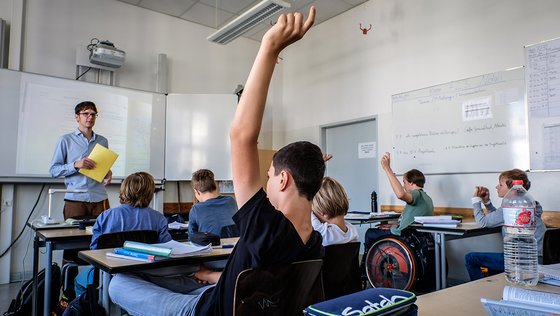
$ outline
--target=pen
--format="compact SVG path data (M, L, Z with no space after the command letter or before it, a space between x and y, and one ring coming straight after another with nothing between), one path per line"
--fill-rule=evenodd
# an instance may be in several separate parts
M223 244L218 246L214 246L211 248L217 249L221 249L234 248L235 245L233 244Z

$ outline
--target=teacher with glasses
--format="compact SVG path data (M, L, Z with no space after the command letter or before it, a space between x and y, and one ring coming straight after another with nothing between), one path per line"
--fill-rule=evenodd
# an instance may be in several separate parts
M63 214L65 220L69 218L80 219L88 219L95 218L102 212L110 207L105 186L112 180L112 171L108 172L103 181L100 183L78 172L82 168L92 170L95 166L95 162L88 158L96 143L108 148L108 139L92 131L99 113L96 106L92 101L85 101L75 105L75 119L78 124L77 129L73 132L63 135L59 139L54 152L50 169L51 177L64 177L66 188L69 192L65 193ZM82 192L71 192L73 191L84 191Z

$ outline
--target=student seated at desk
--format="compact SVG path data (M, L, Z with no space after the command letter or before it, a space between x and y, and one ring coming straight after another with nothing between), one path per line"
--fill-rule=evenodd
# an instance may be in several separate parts
M347 214L349 206L348 196L340 183L334 179L326 176L322 181L321 187L319 191L315 196L313 200L311 217L313 228L321 234L323 239L323 246L359 241L357 229L350 223L344 220L344 216Z
M143 172L138 172L130 175L122 182L120 189L119 197L121 205L117 207L107 210L98 216L92 230L93 235L90 245L91 250L97 249L97 242L100 235L108 233L125 231L140 230L154 230L159 232L158 243L169 242L172 238L168 231L168 223L165 217L160 213L149 207L149 205L153 197L155 189L154 179L149 173ZM75 286L76 296L80 295L86 289L87 285L93 283L93 267L82 269L75 279Z
M488 188L481 186L476 186L472 198L473 212L475 221L483 227L495 227L504 225L503 212L502 207L496 208L491 202ZM492 275L504 272L504 256L503 252L498 253L490 252L470 252L465 257L465 265L471 280L476 280L484 277L480 267L487 267L489 275ZM496 188L498 197L503 198L512 186L512 180L522 180L524 189L529 190L531 184L525 172L519 169L506 170L499 175L499 182ZM542 248L544 235L546 228L541 217L543 210L539 202L536 202L536 208L537 226L535 234L538 244L539 263L542 261ZM487 213L483 212L482 203L486 207Z
M219 194L214 178L213 171L206 169L200 169L193 173L191 182L195 193L195 197L199 202L192 207L189 213L189 221L188 232L190 241L194 232L202 232L211 233L221 237L221 231L223 227L234 225L232 217L237 211L237 206L235 200L230 196L223 196Z
M391 186L397 198L407 203L399 219L399 224L395 226L384 225L376 229L368 229L365 238L366 251L374 240L384 235L390 234L401 235L402 231L414 222L414 216L429 216L433 215L433 203L431 198L425 193L423 189L425 182L425 177L423 173L416 169L412 169L406 172L403 176L403 184L400 183L393 171L390 164L390 153L385 153L381 160L381 164L387 176Z
M201 288L187 294L173 292L131 274L116 274L110 283L109 293L112 300L133 315L232 315L235 285L239 272L251 268L264 268L320 258L323 250L321 235L311 227L311 208L313 197L320 188L325 168L320 148L308 142L297 142L287 145L276 152L269 170L266 194L261 186L257 145L265 107L268 89L279 54L286 47L300 39L314 23L315 8L311 7L306 21L300 13L281 14L277 22L264 35L235 114L230 131L232 169L235 195L239 209L233 218L240 231L240 238L230 256L223 272L200 271L195 274L198 279L215 285Z

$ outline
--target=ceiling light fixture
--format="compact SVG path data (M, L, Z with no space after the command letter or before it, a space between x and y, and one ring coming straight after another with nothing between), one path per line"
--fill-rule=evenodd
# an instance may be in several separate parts
M259 3L242 14L218 30L207 38L209 41L221 44L226 44L240 36L271 16L285 8L289 8L290 4L284 1L278 0L264 0Z

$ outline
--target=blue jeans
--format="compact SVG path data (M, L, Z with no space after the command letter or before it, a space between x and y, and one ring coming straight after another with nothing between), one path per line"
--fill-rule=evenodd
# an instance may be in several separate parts
M504 253L482 252L472 252L465 255L465 266L469 274L471 281L483 278L483 274L480 268L483 267L487 268L489 275L494 275L499 273L504 272Z
M117 274L112 279L109 285L109 294L112 301L123 308L131 315L170 315L168 316L183 315L192 316L196 315L196 306L203 292L214 285L205 286L197 289L187 294L178 293L159 286L133 274Z

